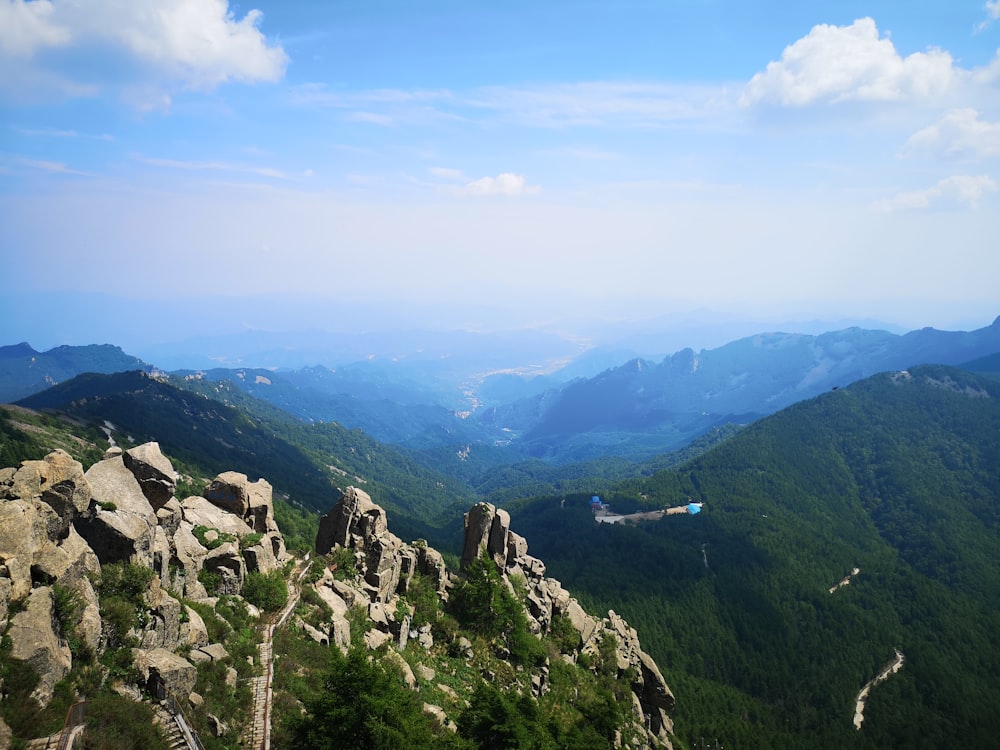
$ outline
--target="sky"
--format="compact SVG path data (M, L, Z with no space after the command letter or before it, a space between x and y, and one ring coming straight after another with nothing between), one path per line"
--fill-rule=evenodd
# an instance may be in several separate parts
M0 304L0 344L29 340L38 347L143 338L167 341L237 328L362 328L367 325L526 326L569 320L748 316L760 319L872 319L908 328L970 329L990 324L1000 313L1000 0L783 2L756 0L489 1L291 0L0 0L0 247L5 293Z

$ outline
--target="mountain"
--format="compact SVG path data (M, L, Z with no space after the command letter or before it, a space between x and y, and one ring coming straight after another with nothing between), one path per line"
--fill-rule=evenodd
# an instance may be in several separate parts
M479 417L508 428L519 437L523 452L557 461L580 460L607 454L643 457L680 447L702 432L729 422L745 424L794 403L880 372L930 363L953 365L1000 351L1000 317L990 326L971 332L946 332L927 328L902 335L856 328L816 335L769 333L748 337L711 350L682 350L658 363L637 359L589 379L574 381L541 404L538 400L496 409Z
M507 513L486 504L475 504L466 517L461 569L449 569L440 553L421 540L408 545L389 530L386 512L363 491L350 486L319 523L314 557L289 555L274 510L271 484L234 471L222 472L196 494L179 493L174 467L155 442L124 450L114 445L86 469L63 449L0 469L0 670L0 739L5 747L50 746L69 736L88 747L232 749L249 746L316 750L374 746L388 750L494 750L498 748L670 750L674 696L630 625L612 611L600 619L587 613L510 528Z
M125 354L119 347L110 345L60 346L44 352L36 352L26 341L16 345L0 347L0 403L10 403L86 372L111 373L132 370L151 370L150 366L138 358Z
M234 470L255 476L269 476L277 494L302 507L318 510L327 507L337 485L360 484L383 506L392 510L399 528L413 537L434 535L428 525L468 503L469 493L453 479L423 467L406 454L375 441L363 433L331 423L307 424L283 411L251 398L225 382L203 383L207 390L201 394L181 388L166 375L152 376L141 371L108 375L86 374L20 401L20 405L33 409L53 410L90 424L103 425L119 443L126 446L156 440L184 472L211 476L223 470ZM242 408L225 403L226 399Z
M210 383L226 382L243 392L280 408L304 421L334 421L348 428L363 429L368 435L381 442L418 448L488 439L487 432L456 414L456 406L447 406L443 395L430 392L417 383L381 377L373 369L349 367L333 369L317 366L293 371L277 371L243 368L215 368L205 371L180 370L170 374L179 386L198 391L201 382ZM451 400L460 401L456 391Z
M732 748L847 748L991 746L998 732L1000 650L995 635L1000 629L1000 441L1000 384L954 367L923 366L872 377L792 406L755 423L680 468L612 486L603 495L617 514L704 502L698 514L663 515L632 525L594 523L589 494L541 498L508 506L513 521L552 572L592 607L612 608L633 622L677 693L676 733L691 746L710 737ZM899 650L903 667L870 690L859 730L854 725L857 697L863 686L894 661Z

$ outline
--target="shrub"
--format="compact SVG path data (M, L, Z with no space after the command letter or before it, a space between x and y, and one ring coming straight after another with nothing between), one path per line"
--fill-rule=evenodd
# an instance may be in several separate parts
M210 550L216 549L224 543L237 541L238 537L236 535L228 533L203 525L198 525L193 528L192 532L200 544L204 547ZM209 531L214 531L217 536L211 540L206 539Z
M243 537L240 541L240 548L245 549L257 545L263 537L263 533L255 532Z
M153 711L150 706L132 701L112 693L106 693L95 697L89 703L85 720L86 730L84 737L84 745L87 750L118 750L122 748L143 748L143 750L167 750L167 745L159 729L153 722Z
M288 600L288 591L286 582L279 571L272 571L266 574L256 573L249 573L244 581L243 596L247 601L265 611L272 612L280 610Z
M222 579L220 574L207 568L201 568L198 573L198 581L203 585L210 596L216 594L222 583Z
M358 574L355 555L352 549L341 547L337 547L330 552L326 557L327 563L335 578L339 580L353 580Z

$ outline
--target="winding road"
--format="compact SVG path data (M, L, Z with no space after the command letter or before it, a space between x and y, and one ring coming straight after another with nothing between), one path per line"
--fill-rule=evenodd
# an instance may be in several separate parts
M864 715L865 706L871 690L873 687L901 669L904 662L904 655L896 648L894 659L888 663L884 668L861 689L857 696L854 717L854 726L856 730L860 730L864 719Z

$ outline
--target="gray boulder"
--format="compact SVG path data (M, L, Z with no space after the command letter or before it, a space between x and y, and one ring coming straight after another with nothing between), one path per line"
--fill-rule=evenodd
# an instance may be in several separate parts
M211 503L232 513L242 519L246 516L250 506L250 489L247 475L232 470L218 475L206 489L204 495Z
M87 510L91 497L91 489L85 477L81 464L64 451L58 449L46 455L44 459L39 461L25 461L15 474L13 491L32 494L19 494L23 499L36 498L49 505L60 519L57 535L61 539L67 535L74 517Z
M488 547L491 530L496 513L495 507L489 503L481 502L472 507L464 516L464 524L465 528L463 550L461 558L461 567L464 569L485 553Z
M228 542L208 552L204 559L204 568L220 576L220 584L216 592L209 592L219 596L240 594L246 575L246 566L238 548L234 543Z
M39 675L39 682L31 696L42 706L46 706L52 697L55 684L70 671L72 660L69 648L61 638L55 627L54 603L51 588L39 587L32 590L27 600L26 607L11 618L8 634L11 645L10 657L27 663Z
M171 463L161 452L158 443L150 442L125 451L122 456L124 465L131 471L153 509L157 510L173 497L176 487L176 474Z
M153 561L154 531L157 526L157 517L134 475L126 468L121 457L102 460L89 468L85 475L93 493L93 501L88 514L77 517L75 523L78 531L98 555L101 563L128 562L152 567Z
M167 649L156 648L151 650L133 649L134 662L142 677L145 682L158 678L163 682L169 692L181 701L186 700L193 690L197 679L197 669L189 661Z

